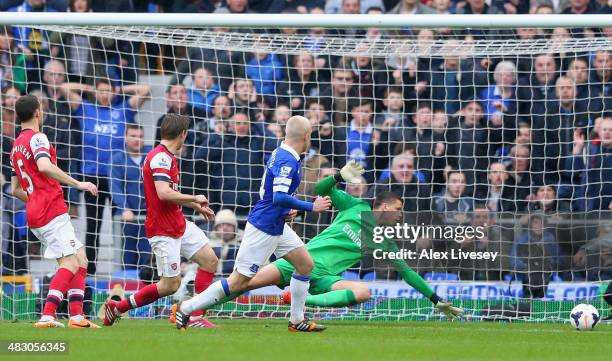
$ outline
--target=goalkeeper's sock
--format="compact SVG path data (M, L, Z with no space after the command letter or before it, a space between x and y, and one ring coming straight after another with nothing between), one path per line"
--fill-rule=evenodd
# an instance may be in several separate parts
M290 312L291 310L290 318L290 322L295 324L300 322L304 320L304 313L305 303L309 288L310 284L310 277L306 276L298 275L294 273L290 281L291 303Z
M69 304L69 313L71 318L83 315L83 306L85 283L86 279L87 269L81 266L74 276L69 285L67 293Z
M160 298L156 283L148 285L129 297L121 300L117 306L118 312L124 313L132 309L144 306L151 303L156 300Z
M59 268L55 274L49 286L47 297L43 310L43 315L46 316L55 317L55 313L57 308L61 303L63 299L65 294L69 288L69 285L75 274L66 268Z
M227 279L222 279L214 283L201 293L188 300L181 303L180 311L186 314L191 314L198 310L204 310L218 303L221 299L230 295Z
M243 293L234 293L224 297L218 301L216 305L224 304L225 303L233 300L239 297Z
M312 306L331 307L339 307L350 306L356 304L356 298L353 291L348 289L343 290L336 290L321 294L317 295L311 295L307 296L306 301L306 305Z
M194 281L194 295L200 294L210 286L213 282L214 273L203 269L199 268ZM191 315L195 317L201 316L204 314L204 310L195 310Z

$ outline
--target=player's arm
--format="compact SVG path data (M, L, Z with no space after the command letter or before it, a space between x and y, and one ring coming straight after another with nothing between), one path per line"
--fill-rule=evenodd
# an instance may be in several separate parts
M64 185L65 185L84 191L88 192L95 196L97 195L97 186L90 182L82 182L78 181L67 174L62 170L54 164L51 161L50 157L48 156L38 156L36 160L36 164L40 172L48 177L53 179Z
M208 220L214 220L215 215L213 211L207 205L203 205L195 202L190 203L185 206L193 209L198 213Z
M97 195L97 186L89 182L81 182L74 179L54 164L51 160L50 150L51 146L45 134L41 133L37 133L30 139L30 147L32 151L36 165L39 171L46 176L55 180L64 185L88 192L95 196Z
M444 313L450 320L463 315L464 311L462 308L455 307L451 302L448 302L439 297L426 281L403 260L399 259L393 259L389 261L391 265L400 275L405 282L418 291L430 300L440 312ZM383 242L379 246L379 248L394 252L398 250L397 244L392 240L385 238Z
M300 200L288 193L292 180L294 174L298 166L297 164L287 164L289 165L279 167L277 170L272 170L274 176L273 181L273 204L279 207L298 210L298 211L317 212L322 212L328 210L331 206L331 201L329 197L317 197L314 202L309 202Z
M329 197L317 197L314 202L309 202L300 200L293 196L292 196L285 192L281 191L273 191L273 204L280 207L303 211L314 212L321 212L325 211L329 209L331 205L331 201Z
M21 185L17 176L12 176L11 179L11 187L12 195L24 202L28 202L28 196L26 192L23 189Z
M337 209L341 211L347 209L360 202L360 201L347 193L337 188L335 184L342 182L348 182L352 183L359 182L361 174L365 171L361 165L352 160L345 165L339 172L332 176L329 176L318 182L315 187L315 193L321 196L329 196L332 201L332 205Z
M160 200L174 204L191 208L202 214L208 220L211 214L214 218L214 213L208 207L208 199L203 195L189 195L181 193L172 189L170 185L170 182L164 179L156 179L154 183L157 195Z

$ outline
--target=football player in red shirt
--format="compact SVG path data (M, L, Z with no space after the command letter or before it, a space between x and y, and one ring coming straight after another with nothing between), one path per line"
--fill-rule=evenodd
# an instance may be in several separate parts
M11 162L14 172L11 181L13 195L26 203L26 216L28 225L33 233L46 247L43 257L56 259L59 267L50 284L41 319L33 326L39 328L64 327L64 325L55 319L55 311L64 298L64 294L68 294L70 315L69 328L100 328L85 318L82 313L87 261L83 244L77 239L68 214L68 210L60 183L97 195L97 186L91 183L77 181L56 166L56 152L44 133L40 132L43 120L43 116L40 104L36 97L27 95L19 98L15 105L15 111L22 130L14 143L11 155Z
M195 294L202 292L212 283L218 260L204 232L192 222L186 220L181 210L182 206L190 207L209 220L214 219L214 213L208 206L208 199L203 195L190 196L179 192L179 169L175 154L179 153L185 141L190 122L189 118L175 114L167 114L161 123L161 143L147 154L143 168L143 181L147 211L145 225L146 234L156 259L160 281L147 286L120 302L110 300L105 304L104 325L109 326L122 314L131 309L146 305L158 299L175 293L181 285L180 268L180 256L195 261L199 266L194 283ZM189 327L215 327L212 323L204 319L203 312L192 316L189 322Z

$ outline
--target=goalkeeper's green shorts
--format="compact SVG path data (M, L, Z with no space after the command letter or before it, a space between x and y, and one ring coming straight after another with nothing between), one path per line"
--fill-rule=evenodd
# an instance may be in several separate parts
M317 267L316 263L311 275L310 282L310 287L309 291L311 295L315 295L330 292L333 284L345 278L338 275L332 275ZM290 263L283 259L279 259L272 263L280 272L280 284L277 286L282 289L289 285L294 268Z

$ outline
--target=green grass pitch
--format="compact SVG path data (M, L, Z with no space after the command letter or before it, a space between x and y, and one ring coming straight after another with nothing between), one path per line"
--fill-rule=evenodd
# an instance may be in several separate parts
M266 360L323 360L327 361L432 360L539 360L610 360L612 352L612 326L600 324L593 332L577 332L567 324L459 322L405 321L390 322L328 321L329 330L316 334L298 334L287 332L285 320L216 320L221 327L217 329L191 329L180 333L166 320L144 321L125 320L112 327L95 330L49 329L33 329L32 322L22 321L14 323L5 321L0 323L0 341L27 340L61 340L69 342L69 354L60 356L0 356L0 360L89 360L93 361L128 360L209 360L213 361Z

